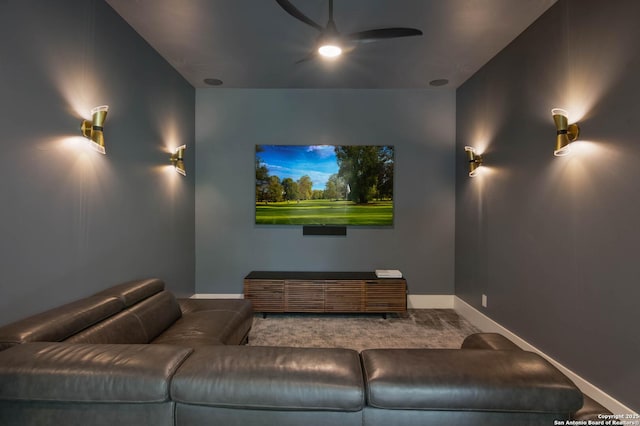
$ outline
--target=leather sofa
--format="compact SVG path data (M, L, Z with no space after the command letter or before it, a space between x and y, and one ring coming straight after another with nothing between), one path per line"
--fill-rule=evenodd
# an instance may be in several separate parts
M203 345L240 344L246 339L254 318L250 300L220 300L176 299L172 293L164 289L165 285L163 281L153 278L132 281L117 285L93 295L27 318L0 328L0 350L30 342L58 342L104 344L167 344L194 347Z
M0 424L5 425L274 425L448 425L550 425L555 420L568 420L583 404L583 395L568 378L539 355L519 350L488 347L481 337L470 338L463 349L375 349L361 352L337 348L252 347L243 345L252 322L251 302L243 300L176 299L158 279L148 279L118 285L97 294L0 328L0 385Z

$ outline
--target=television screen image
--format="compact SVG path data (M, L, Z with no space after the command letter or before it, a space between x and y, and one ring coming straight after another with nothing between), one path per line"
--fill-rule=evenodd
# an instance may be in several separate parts
M393 198L394 146L350 145L256 145L255 160L256 175L255 186L255 224L291 225L372 226L392 226L394 210Z

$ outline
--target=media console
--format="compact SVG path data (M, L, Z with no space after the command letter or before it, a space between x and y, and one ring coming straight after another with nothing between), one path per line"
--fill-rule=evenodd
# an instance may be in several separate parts
M252 301L254 311L265 313L290 312L311 312L354 313L358 312L379 313L406 312L407 286L405 278L379 278L372 272L325 272L253 271L244 278L244 298Z

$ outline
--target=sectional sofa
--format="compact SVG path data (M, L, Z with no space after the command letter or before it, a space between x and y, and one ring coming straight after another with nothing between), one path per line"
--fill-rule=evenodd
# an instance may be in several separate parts
M0 424L5 425L292 425L548 425L571 418L583 406L583 395L567 377L538 355L516 349L490 335L471 336L459 350L410 349L375 349L361 352L337 348L252 347L244 345L254 317L249 300L176 299L158 278L123 283L94 295L5 326L0 328Z

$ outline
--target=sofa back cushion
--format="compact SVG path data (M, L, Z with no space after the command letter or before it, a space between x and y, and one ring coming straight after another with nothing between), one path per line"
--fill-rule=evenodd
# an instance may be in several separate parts
M145 330L149 343L153 340L168 328L180 318L182 314L178 303L173 294L167 291L163 291L155 295L132 307L131 310L139 319Z
M130 281L111 287L93 295L35 315L0 328L0 351L22 343L43 341L48 342L57 342L64 341L76 343L149 343L181 317L181 310L177 301L171 293L164 290L164 282L156 278Z
M71 343L112 344L139 344L148 343L147 334L138 317L129 310L126 310L68 338L64 342Z
M250 347L246 346L203 346L195 349L193 354L182 364L172 379L171 386L171 398L183 407L196 405L212 407L275 411L358 412L363 409L365 394L362 369L358 353L352 350L339 348Z
M125 307L129 307L153 295L158 293L164 289L165 285L163 281L157 278L149 278L130 281L111 287L95 294L94 296L115 297L121 299Z
M0 350L6 349L12 346L23 343L42 341L52 342L61 341L123 310L123 302L118 297L100 296L92 296L87 298L81 299L4 326L0 328Z
M181 311L175 297L169 291L161 291L114 316L67 339L66 342L73 343L105 343L116 344L149 343L169 327L181 317Z

